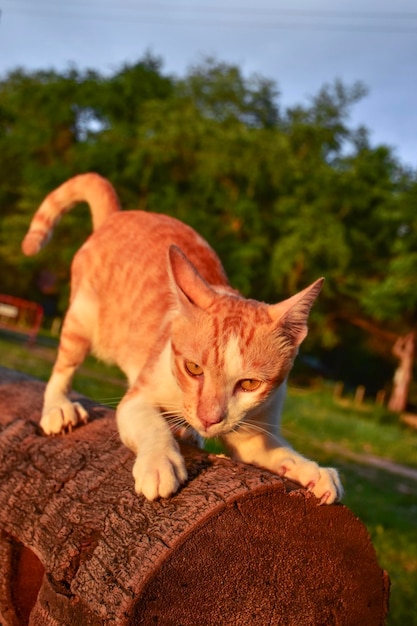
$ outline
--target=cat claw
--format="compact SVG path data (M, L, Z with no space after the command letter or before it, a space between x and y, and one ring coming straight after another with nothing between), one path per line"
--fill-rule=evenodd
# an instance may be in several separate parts
M135 481L135 490L138 495L144 495L146 499L151 501L160 498L166 498L177 492L180 486L187 480L188 476L182 455L177 450L173 449L164 454L139 454L134 464L132 473Z
M328 499L329 499L331 495L330 491L326 491L321 498L320 498L318 503L319 505L320 506L326 503Z
M88 419L88 413L80 403L76 402L65 401L60 406L55 406L42 415L40 422L40 426L46 435L54 435L71 433L74 428L81 423L85 424Z
M277 452L282 457L277 459L278 462L276 472L279 476L288 478L301 484L308 492L313 494L319 500L319 505L324 504L330 504L342 498L343 490L338 473L334 468L322 468L316 463L305 458L291 450L279 449L278 447Z
M323 468L319 467L320 475L320 480L308 490L315 495L318 500L318 505L331 504L341 499L343 494L343 490L337 471L332 468Z

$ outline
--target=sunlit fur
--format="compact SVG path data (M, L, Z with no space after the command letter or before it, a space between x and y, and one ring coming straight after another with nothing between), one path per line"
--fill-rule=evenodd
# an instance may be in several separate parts
M74 202L85 199L90 203L95 230L73 259L70 304L63 325L57 359L46 390L41 424L46 433L58 433L88 417L82 405L70 403L67 396L74 371L90 351L105 361L116 363L127 376L129 387L116 412L121 440L137 454L133 469L136 491L150 499L171 496L188 477L184 462L172 432L178 429L197 432L202 437L221 437L234 457L286 475L311 489L322 502L330 503L340 496L342 491L336 471L319 467L296 453L279 439L279 418L286 380L299 346L307 332L307 320L310 309L321 288L321 280L285 301L272 305L246 299L230 287L220 261L212 249L193 229L170 217L141 211L121 211L114 190L108 181L93 173L74 177L47 196L35 215L22 245L25 254L34 254L50 239L52 227ZM186 362L193 364L192 374Z

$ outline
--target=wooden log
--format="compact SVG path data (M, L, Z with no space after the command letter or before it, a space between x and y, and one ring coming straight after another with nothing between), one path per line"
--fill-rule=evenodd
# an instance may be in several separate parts
M343 505L318 506L316 498L300 487L266 471L232 461L186 445L182 447L190 478L186 485L171 499L148 502L134 493L132 476L133 454L120 444L112 411L82 399L91 416L91 422L67 435L47 438L38 427L44 385L0 367L0 562L3 575L0 585L0 621L3 626L122 626L126 625L191 626L262 626L269 624L292 626L316 625L381 626L386 620L389 578L379 567L366 527Z

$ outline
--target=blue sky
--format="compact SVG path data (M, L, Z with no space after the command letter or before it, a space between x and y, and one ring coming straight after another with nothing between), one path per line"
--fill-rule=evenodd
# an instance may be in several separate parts
M281 95L280 101L283 106L304 102L325 84L339 78L348 85L359 79L369 88L369 95L353 108L351 121L353 125L362 124L369 128L372 144L384 143L394 147L397 158L417 171L417 6L415 0L259 0L255 2L247 0L154 0L2 0L0 28L0 72L2 76L19 65L29 70L54 68L61 71L73 63L80 69L93 68L105 73L113 72L124 63L138 61L147 50L161 57L164 72L180 75L207 55L215 56L218 60L238 64L246 75L256 72L276 82Z

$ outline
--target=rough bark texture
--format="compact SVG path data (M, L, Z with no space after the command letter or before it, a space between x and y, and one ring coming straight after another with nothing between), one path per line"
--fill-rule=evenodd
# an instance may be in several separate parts
M0 563L3 575L0 581L0 621L3 626L29 624L33 626L145 625L182 626L264 626L268 624L291 626L318 625L381 626L385 621L388 599L388 577L378 566L366 527L343 505L318 506L315 498L302 489L270 473L189 447L183 447L190 479L183 489L170 499L150 503L134 494L131 472L134 455L119 443L112 411L84 400L92 416L91 423L65 436L46 438L38 427L44 385L0 368Z

